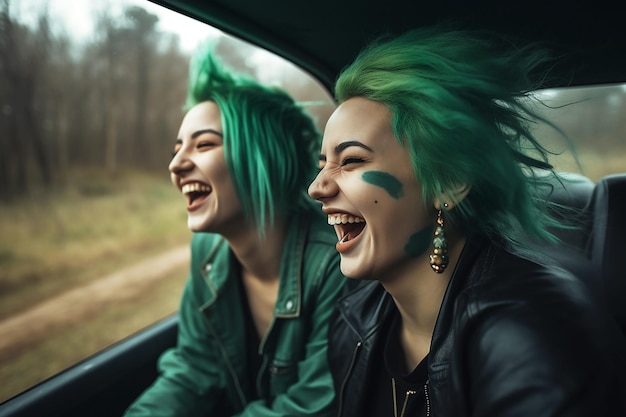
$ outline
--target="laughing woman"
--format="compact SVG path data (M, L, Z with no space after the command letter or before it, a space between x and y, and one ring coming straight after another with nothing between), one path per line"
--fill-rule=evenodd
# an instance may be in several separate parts
M174 155L169 166L172 181L187 202L188 226L192 233L190 273L180 305L178 342L176 347L166 352L159 361L160 376L127 410L126 416L255 416L331 416L334 393L327 361L327 323L337 296L344 282L339 270L339 257L334 248L334 236L322 214L306 194L306 186L315 175L317 152L321 138L312 121L286 93L224 71L208 52L192 61L187 107L174 147Z
M548 203L541 198L542 185L554 174L543 150L525 124L535 116L520 100L530 88L527 75L543 62L543 54L526 49L505 54L485 39L464 32L420 30L370 44L339 76L335 91L339 106L326 125L320 157L320 171L308 193L319 202L336 232L343 274L361 283L340 300L330 330L329 353L341 417L364 416L508 417L513 416L624 416L624 343L610 319L598 308L582 282L519 243L522 235L535 239L555 240L547 230L560 224L546 215ZM531 149L538 160L524 153Z

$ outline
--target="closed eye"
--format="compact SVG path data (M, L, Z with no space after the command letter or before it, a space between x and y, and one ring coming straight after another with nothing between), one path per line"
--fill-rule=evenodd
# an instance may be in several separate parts
M199 142L197 146L198 149L203 148L208 148L217 146L217 144L213 142Z
M345 166L350 164L361 163L365 162L366 161L362 158L350 157L347 158L346 158L342 161L341 166Z

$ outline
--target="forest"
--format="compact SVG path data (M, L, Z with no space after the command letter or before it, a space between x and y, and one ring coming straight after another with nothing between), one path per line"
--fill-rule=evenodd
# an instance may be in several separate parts
M9 201L31 193L63 187L77 170L89 169L112 176L127 168L162 172L166 167L180 119L186 88L189 55L180 48L178 35L157 30L158 17L138 6L127 6L120 17L109 12L99 13L94 37L79 44L71 37L53 31L50 17L43 8L35 25L28 26L18 21L11 13L11 0L0 0L0 101L2 105L0 119L0 201ZM252 46L225 36L217 42L216 51L230 67L255 76L258 68L251 67L245 58L251 54ZM284 89L296 88L295 96L316 96L322 100L329 100L312 80L303 81L301 76L282 79ZM288 74L297 73L293 67Z

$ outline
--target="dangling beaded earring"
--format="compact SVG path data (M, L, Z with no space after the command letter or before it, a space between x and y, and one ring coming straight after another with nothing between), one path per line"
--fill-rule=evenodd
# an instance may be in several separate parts
M447 246L447 241L445 237L444 224L442 210L440 209L437 216L433 242L433 252L430 256L430 264L435 273L442 273L448 265ZM444 208L448 208L448 204L444 203Z

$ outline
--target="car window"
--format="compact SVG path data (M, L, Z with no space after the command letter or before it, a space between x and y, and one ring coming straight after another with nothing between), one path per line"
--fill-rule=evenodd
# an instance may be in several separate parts
M334 107L331 97L315 80L288 62L192 19L147 1L5 0L0 3L0 106L0 329L0 402L22 391L176 311L187 272L189 234L183 200L170 183L166 168L182 113L189 55L199 43L211 38L225 63L268 84L278 85L290 92L316 119L321 130ZM585 174L594 181L612 173L623 172L626 165L626 85L610 86L542 90L536 93L545 103L536 110L562 128L575 147L579 162L570 155L568 142L550 127L538 125L536 133L554 153L551 161L558 170Z
M197 21L146 1L121 1L12 0L0 2L0 46L0 101L2 108L0 131L0 382L1 402L149 325L175 313L187 273L189 234L184 200L171 184L167 168L182 115L190 54L199 43L211 40L225 63L270 85L286 88L316 119L321 130L334 105L328 93L310 76L284 60Z
M537 136L553 154L550 161L559 171L583 174L595 182L607 175L626 172L626 84L621 84L539 90L534 95L543 103L534 107L538 113L563 130L559 132L545 124L538 125L535 132Z

